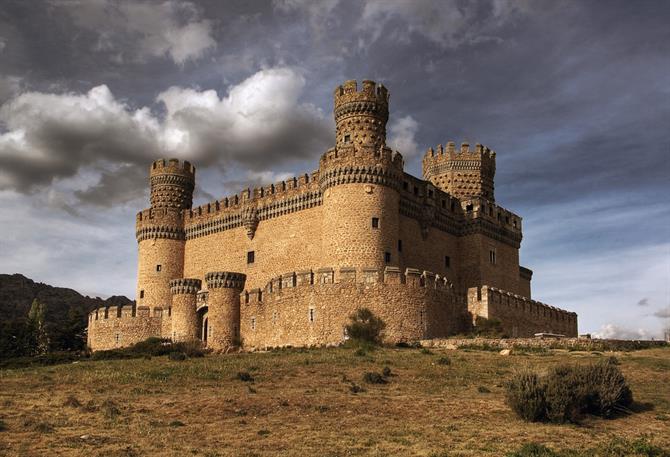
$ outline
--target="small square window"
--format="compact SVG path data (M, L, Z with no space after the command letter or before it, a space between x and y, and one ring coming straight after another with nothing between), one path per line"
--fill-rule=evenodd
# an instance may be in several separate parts
M432 198L433 196L433 191L431 190L428 191L428 196Z
M379 218L375 217L373 217L372 220L372 228L379 228Z
M144 298L144 290L141 290L140 293L140 297L138 298Z
M446 200L442 200L441 205L442 203L442 208L445 209L446 209Z
M248 251L247 254L247 264L251 264L255 262L255 251Z
M255 330L256 322L255 318L252 317L251 320L251 329L254 330Z
M409 188L409 183L407 182L403 182L403 188L404 190L408 190Z
M344 143L350 143L351 141L351 135L349 134L345 134L344 137Z
M470 204L466 205L466 211L468 212L472 212L474 207L473 208L473 204Z
M391 261L391 253L387 252L385 252L384 259L385 259L385 263L390 263Z
M159 272L161 271L162 267L163 266L159 264L157 265L156 266L156 271Z
M315 318L315 310L312 308L310 308L309 311L309 320L310 322L314 322Z
M398 252L402 252L402 240L398 240Z
M417 195L419 194L419 189L416 185L414 188L414 194Z
M489 259L491 264L494 265L496 264L496 251L494 250L490 250L489 255Z
M446 268L450 268L450 256L445 256L445 266Z

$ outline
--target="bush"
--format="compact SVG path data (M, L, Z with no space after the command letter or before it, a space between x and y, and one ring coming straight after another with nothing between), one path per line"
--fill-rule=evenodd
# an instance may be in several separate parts
M347 334L351 339L377 343L381 342L381 333L386 325L381 319L377 317L367 308L361 308L351 315L350 316L351 323L345 327Z
M388 377L392 375L392 372L390 368L391 367L385 366L382 371L382 375L385 377Z
M475 320L474 334L477 336L493 338L501 338L505 336L502 327L502 322L496 318L489 319L479 316Z
M363 380L368 383L371 384L385 384L388 382L384 377L382 374L375 372L366 372L363 376Z
M450 365L451 363L450 357L444 356L442 357L441 357L437 360L437 364L442 365Z
M582 414L586 413L611 418L615 413L626 412L633 401L632 392L619 368L609 361L585 366L573 366L563 365L555 367L542 377L533 372L520 372L506 384L506 399L509 406L523 419L529 421L548 421L557 423L577 422Z
M241 371L237 373L237 379L238 379L244 382L251 382L255 381L251 374L247 371Z
M506 400L508 404L518 416L527 421L534 422L546 419L545 386L537 374L529 371L523 371L516 374L506 385Z
M518 450L512 453L507 454L507 457L557 457L560 455L543 445L535 443L526 443Z
M186 360L187 356L182 352L172 352L168 354L168 359L172 361L182 361Z

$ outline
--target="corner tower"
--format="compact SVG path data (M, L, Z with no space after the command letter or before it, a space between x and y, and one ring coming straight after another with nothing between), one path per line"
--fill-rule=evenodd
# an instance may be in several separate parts
M336 124L336 146L328 150L320 159L319 181L323 197L324 217L322 223L323 266L342 267L376 267L381 269L386 265L397 265L397 243L399 228L399 188L403 172L403 160L401 155L386 147L386 125L389 113L388 105L389 95L385 86L365 79L359 91L356 81L348 81L334 90L334 116Z
M436 150L430 148L424 156L422 165L424 179L451 195L461 199L466 199L474 197L482 197L494 203L495 152L478 143L472 151L468 143L462 143L460 149L456 149L454 142L448 142L446 149L440 144Z
M138 306L169 308L172 300L169 281L183 277L183 269L185 237L183 215L182 210L191 208L193 191L195 183L195 168L188 162L175 159L166 160L162 159L153 162L150 169L151 207L137 214L136 223L136 236L138 243L138 276L136 301Z

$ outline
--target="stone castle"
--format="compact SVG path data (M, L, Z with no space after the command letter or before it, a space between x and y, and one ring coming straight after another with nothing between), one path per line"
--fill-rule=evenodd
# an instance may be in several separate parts
M532 271L519 265L519 249L522 236L521 217L495 204L494 181L496 153L484 146L448 143L428 150L423 159L423 179L405 173L402 155L386 146L386 125L389 114L389 93L383 85L370 81L348 81L334 90L336 145L321 156L317 171L192 208L195 167L175 159L155 161L150 167L151 206L137 214L138 268L136 306L97 309L89 314L88 343L93 351L127 346L153 336L179 341L200 340L215 351L250 350L281 346L337 345L345 340L350 314L365 306L385 321L384 341L391 343L408 342L469 332L482 318L500 320L503 331L511 337L531 336L539 332L577 336L577 315L530 299Z

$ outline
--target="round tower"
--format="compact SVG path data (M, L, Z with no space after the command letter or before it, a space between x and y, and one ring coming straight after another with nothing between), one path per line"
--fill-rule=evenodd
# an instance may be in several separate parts
M171 327L172 331L170 335L173 341L193 341L198 339L199 335L199 326L196 309L196 296L201 288L201 283L200 279L183 278L171 280L169 284L171 290L172 296Z
M170 306L172 296L169 281L183 277L183 268L185 239L183 210L191 208L193 191L195 182L195 168L188 162L175 159L166 160L162 159L154 162L150 167L151 208L138 213L136 220L136 236L138 243L138 263L137 306L161 307L166 308Z
M399 189L403 173L403 161L400 154L389 149L385 144L389 94L383 85L366 80L359 91L356 81L348 81L335 89L334 96L334 114L336 125L336 147L329 150L321 157L319 174L320 186L323 193L323 205L322 240L324 256L323 266L333 267L380 268L398 265L399 202Z
M240 346L240 295L243 291L246 278L245 274L232 272L210 272L205 275L208 291L208 326L207 347L217 351L226 351Z

